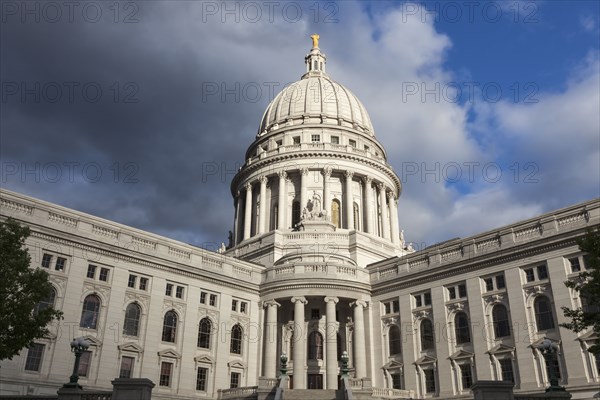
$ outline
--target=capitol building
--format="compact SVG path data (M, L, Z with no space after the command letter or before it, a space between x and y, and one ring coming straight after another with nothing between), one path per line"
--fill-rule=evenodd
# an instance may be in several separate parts
M599 198L465 238L455 239L416 251L404 239L399 208L403 185L387 160L386 150L377 138L366 108L350 90L327 75L327 59L313 34L313 47L305 57L305 72L298 81L286 87L269 104L231 186L234 208L229 245L213 252L6 190L0 191L1 219L12 218L32 229L27 242L34 267L46 270L55 291L45 302L64 312L64 320L51 326L51 336L39 340L12 359L0 362L0 394L52 395L69 379L74 359L68 345L74 337L85 337L91 346L81 357L80 382L84 388L110 390L113 378L148 378L154 382L154 399L216 399L251 392L260 385L277 382L282 354L287 354L290 389L331 391L339 387L342 353L347 352L353 389L371 391L373 399L473 398L471 387L479 380L511 381L516 393L542 393L548 385L550 368L575 399L591 399L600 389L600 360L586 351L595 339L591 331L576 334L558 326L566 321L560 307L589 307L563 282L577 278L588 262L576 243L590 228L600 226ZM546 337L560 349L551 365L547 365L537 345Z

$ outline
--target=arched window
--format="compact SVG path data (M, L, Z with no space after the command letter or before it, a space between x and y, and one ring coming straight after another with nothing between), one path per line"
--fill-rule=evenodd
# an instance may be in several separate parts
M492 311L492 315L494 330L494 334L495 338L507 337L511 335L510 328L510 324L508 316L508 312L505 306L501 304L495 304Z
M140 319L141 314L141 310L140 306L136 303L131 303L126 308L124 324L123 334L131 336L138 336Z
M341 228L341 213L340 215L341 206L340 201L336 199L332 199L331 210L331 221L337 228Z
M397 325L392 325L389 330L388 334L389 348L389 352L390 356L395 355L401 354L401 336L400 329Z
M299 201L294 201L292 204L292 227L295 227L300 221L301 214L300 203Z
M36 315L40 312L44 310L54 306L56 297L56 291L54 287L53 288L52 286L51 291L47 297L43 299L35 306L34 311L34 315Z
M99 315L100 306L101 302L99 297L93 294L87 296L84 301L82 311L80 323L80 327L90 329L96 329L98 321Z
M421 348L422 351L432 349L434 348L434 334L432 322L428 319L423 319L420 326Z
M163 324L162 341L167 342L175 343L176 339L178 318L176 313L172 310L165 313Z
M455 325L455 329L456 343L458 344L471 343L469 324L468 317L466 313L462 312L458 312L455 316L454 321Z
M318 332L314 331L310 333L308 340L308 359L313 360L323 360L323 336Z
M206 317L201 320L199 324L199 328L197 346L197 347L209 349L210 347L210 340L212 328L212 324L209 318Z
M230 353L237 354L241 354L242 352L242 345L243 331L242 327L238 324L237 324L232 327L231 335L230 348Z
M549 299L545 296L537 296L534 302L534 306L536 323L538 331L551 329L555 328L553 314L551 306Z
M359 224L359 207L357 203L353 203L354 222L354 228L355 230L359 230L360 229Z

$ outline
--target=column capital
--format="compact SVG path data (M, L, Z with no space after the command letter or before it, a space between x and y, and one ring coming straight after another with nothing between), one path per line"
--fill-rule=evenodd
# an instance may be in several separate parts
M300 302L304 304L307 304L308 302L305 297L301 296L297 297L293 297L291 298L291 302L294 303Z
M262 302L262 307L265 308L272 307L272 306L276 307L280 307L281 305L281 304L274 300L268 300Z
M396 197L394 192L390 190L390 191L387 192L387 196L390 201L391 202L396 200Z
M251 192L252 190L252 184L249 182L244 185L244 186L247 192Z
M324 298L325 303L334 302L332 303L337 304L339 302L339 298L338 297L334 297L328 296Z
M373 180L373 178L369 176L366 176L362 178L363 181L366 186L370 186L372 184Z
M325 167L322 172L323 176L326 178L330 178L332 174L333 170L331 167Z
M351 179L353 177L354 173L354 172L347 170L344 173L344 174L347 179Z
M261 184L266 184L268 180L268 178L267 177L263 175L264 176L260 176L258 179Z
M364 308L368 307L367 306L367 302L362 300L356 300L356 301L349 303L350 307L356 307L360 306Z
M278 175L280 179L285 179L287 178L287 174L286 171L280 171L276 174Z
M307 176L309 173L309 169L305 167L303 168L301 168L300 171L301 175Z
M387 189L385 185L383 184L385 183L379 182L378 182L376 186L377 186L377 187L380 191L385 190Z

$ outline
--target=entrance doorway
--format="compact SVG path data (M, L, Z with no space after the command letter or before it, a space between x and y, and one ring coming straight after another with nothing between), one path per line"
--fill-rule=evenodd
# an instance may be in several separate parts
M308 374L308 389L323 389L323 376L320 374Z

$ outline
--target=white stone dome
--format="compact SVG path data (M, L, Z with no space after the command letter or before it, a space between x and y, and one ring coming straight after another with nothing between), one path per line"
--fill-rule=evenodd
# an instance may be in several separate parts
M262 118L259 130L260 135L287 125L297 125L302 124L305 118L320 118L322 124L348 127L365 133L370 136L374 136L374 130L366 108L352 92L342 85L332 80L325 74L321 72L312 74L308 73L300 80L288 86L278 94L268 106Z

